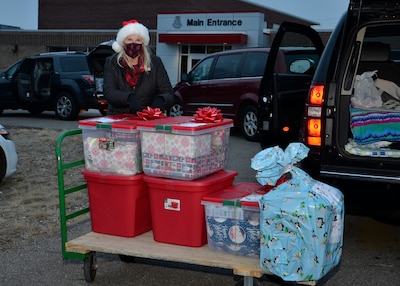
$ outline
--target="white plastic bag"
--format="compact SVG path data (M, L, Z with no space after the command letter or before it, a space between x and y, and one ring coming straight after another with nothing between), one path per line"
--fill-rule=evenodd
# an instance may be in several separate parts
M382 106L382 99L380 93L375 84L373 77L377 72L377 70L373 71L365 72L360 75L356 75L354 90L354 95L351 99L352 105L358 108L377 108Z

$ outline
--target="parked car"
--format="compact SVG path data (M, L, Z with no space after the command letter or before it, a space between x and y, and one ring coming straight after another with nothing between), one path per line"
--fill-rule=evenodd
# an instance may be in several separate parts
M29 57L23 58L0 74L0 114L7 109L24 109L34 114L46 111L55 111L56 116L60 119L65 120L71 120L75 119L81 110L98 109L104 116L107 110L107 103L102 94L102 72L104 65L104 59L100 58L112 54L111 47L101 45L90 54L81 52L62 52L44 53Z
M13 141L11 140L9 131L0 124L0 182L5 178L10 176L16 172L17 167L18 157L15 145Z
M191 71L187 74L183 74L181 81L174 88L175 93L180 102L173 107L170 113L174 114L193 115L200 107L211 106L220 109L224 117L233 119L235 127L240 128L245 138L251 141L258 140L257 124L258 118L258 110L257 110L259 90L262 76L263 75L269 52L269 48L249 48L245 49L237 49L210 54L195 65ZM284 74L298 72L290 68L291 62L298 58L306 58L315 63L318 61L318 56L314 50L306 48L297 49L285 48L279 52L280 60L275 67L275 73Z
M371 203L384 199L386 207L390 203L399 206L398 200L392 200L387 196L391 190L399 199L400 167L400 122L398 85L400 87L400 13L397 1L350 0L348 10L338 23L325 48L309 87L305 105L299 106L299 110L305 110L299 140L310 148L309 155L302 163L303 169L322 180L345 186L352 183L356 183L353 193L359 191L362 196L368 188L374 188L375 195ZM293 31L312 33L309 28L295 24L283 23L276 36L281 39L285 33ZM377 75L371 78L372 87L360 90L360 80L363 73L377 71ZM358 103L357 96L360 91L367 101L372 98L381 100L381 105L368 106L364 103ZM260 102L265 101L264 97L269 94L265 90L260 95ZM281 86L281 81L274 79L274 86ZM264 74L265 79L273 78L270 74ZM378 86L379 95L370 96L375 93ZM297 89L303 92L306 86ZM387 89L388 84L393 90ZM264 138L264 142L269 140Z

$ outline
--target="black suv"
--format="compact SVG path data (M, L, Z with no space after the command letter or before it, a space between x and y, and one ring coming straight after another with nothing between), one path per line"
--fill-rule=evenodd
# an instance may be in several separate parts
M352 186L351 191L365 197L373 190L370 203L376 206L382 201L386 208L392 205L398 208L399 204L400 162L400 42L400 11L398 1L351 0L347 11L340 21L330 37L311 82L305 105L297 107L305 111L299 139L310 148L309 155L302 165L311 174L323 180L341 186ZM309 28L293 24L284 24L278 32L284 34L291 31L309 31ZM260 102L264 101L268 93L260 93ZM274 86L280 86L279 79L274 78ZM390 195L395 195L396 200L389 199ZM265 78L270 79L272 75L264 74ZM366 76L369 71L374 76ZM304 90L306 84L298 90ZM370 102L376 102L373 106Z
M110 45L101 45L89 54L81 52L64 52L44 53L22 59L0 74L0 114L6 109L24 109L34 114L46 111L55 111L56 116L60 119L65 120L71 120L75 119L81 110L97 109L104 115L107 110L107 102L103 99L102 90L102 74L105 58L112 53Z

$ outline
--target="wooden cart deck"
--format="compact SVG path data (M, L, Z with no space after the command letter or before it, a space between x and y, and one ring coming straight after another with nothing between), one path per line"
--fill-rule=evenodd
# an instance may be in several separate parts
M253 277L258 278L267 273L262 270L259 265L259 258L246 257L210 251L207 244L201 247L191 247L162 243L154 241L152 231L140 235L132 238L128 238L91 232L70 241L66 242L66 250L72 252L85 254L92 251L99 252L125 255L129 256L185 263L227 269L232 269L234 274L246 277ZM311 285L316 285L316 281L305 281L298 284Z

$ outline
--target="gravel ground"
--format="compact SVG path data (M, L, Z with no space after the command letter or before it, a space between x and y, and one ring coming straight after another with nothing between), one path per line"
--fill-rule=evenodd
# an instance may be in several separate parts
M3 180L0 184L0 250L8 249L34 238L39 235L59 231L59 204L57 170L57 163L55 153L56 141L61 132L53 130L13 127L8 127L16 146L19 159L16 173L12 176ZM66 146L62 153L65 158L83 158L80 136L75 136L64 142L62 146ZM81 194L71 198L73 208L81 208L87 205L87 197ZM84 180L80 174L72 174L66 177L74 184Z

